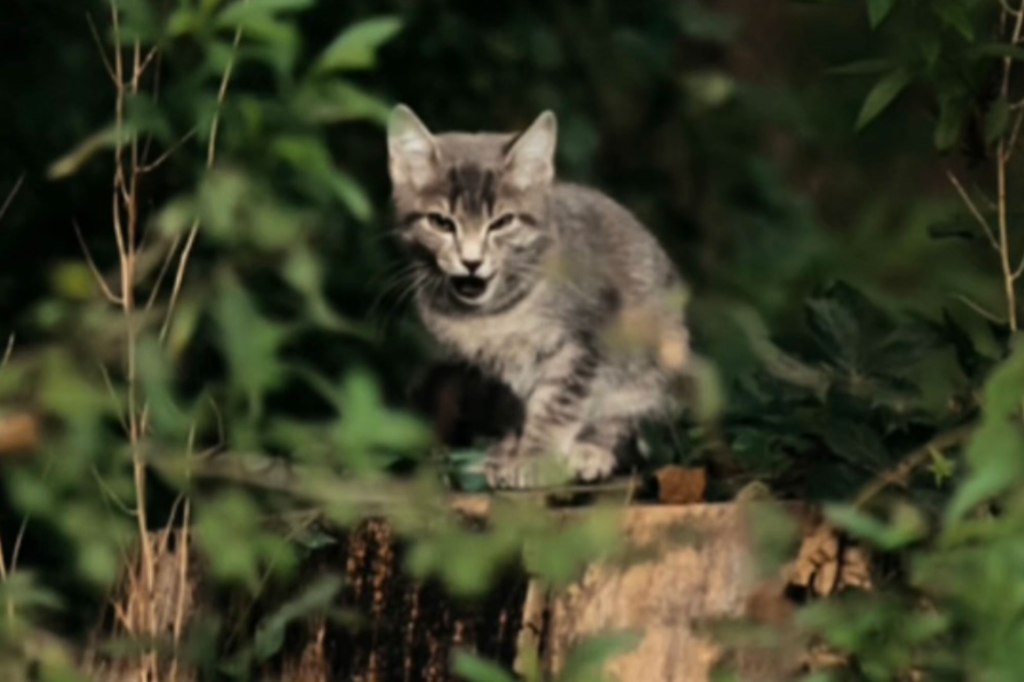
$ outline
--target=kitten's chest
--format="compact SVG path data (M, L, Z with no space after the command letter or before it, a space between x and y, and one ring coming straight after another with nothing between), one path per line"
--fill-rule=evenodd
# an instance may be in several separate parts
M515 311L499 315L455 319L449 318L426 319L427 326L440 341L454 350L475 366L505 381L516 394L523 396L531 389L536 380L542 359L562 342L562 332L558 325L540 316L521 311Z

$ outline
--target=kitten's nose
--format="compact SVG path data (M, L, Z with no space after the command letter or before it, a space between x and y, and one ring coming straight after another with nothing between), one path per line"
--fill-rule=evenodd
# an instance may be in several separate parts
M474 275L476 271L481 265L483 260L472 260L462 259L463 264L469 271L470 275Z

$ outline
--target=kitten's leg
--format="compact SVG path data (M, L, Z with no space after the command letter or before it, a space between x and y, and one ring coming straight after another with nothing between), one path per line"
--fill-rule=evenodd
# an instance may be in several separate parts
M554 458L547 455L569 453L584 425L583 417L598 364L598 355L587 346L577 343L567 343L543 365L541 378L525 401L525 420L522 433L514 449L509 449L507 439L492 449L485 467L485 474L490 485L495 488L528 488L564 479L574 474L567 457Z
M608 418L587 425L580 433L576 441L564 456L565 463L578 480L589 482L599 481L610 477L618 463L617 453L627 438L632 432L632 424L629 420L620 418Z

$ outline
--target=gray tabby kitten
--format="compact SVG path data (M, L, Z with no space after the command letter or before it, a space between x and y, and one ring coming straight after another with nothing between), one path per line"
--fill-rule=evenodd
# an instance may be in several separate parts
M432 134L408 107L400 105L393 110L388 127L389 166L400 239L414 263L417 308L426 326L439 341L472 363L506 383L523 402L525 419L521 429L490 449L484 470L492 488L525 488L553 482L561 475L591 482L611 475L617 463L616 454L633 434L639 420L666 414L672 405L670 386L688 367L689 350L679 275L657 242L627 210L596 190L555 181L556 118L546 111L521 134L463 133Z

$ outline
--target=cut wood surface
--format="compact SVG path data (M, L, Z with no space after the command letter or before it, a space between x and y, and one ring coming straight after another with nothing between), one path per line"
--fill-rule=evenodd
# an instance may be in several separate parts
M750 598L760 586L746 526L749 509L739 504L700 504L684 506L643 506L626 509L623 521L623 532L630 547L642 550L645 561L591 565L577 583L552 599L547 638L549 667L559 671L573 645L589 636L610 631L634 630L642 634L639 646L609 662L606 671L622 682L702 682L707 680L721 653L707 629L715 621L746 616ZM770 668L786 668L787 662L780 660Z
M804 522L804 547L782 576L759 581L746 522L759 502L746 503L624 506L621 526L628 551L608 561L591 565L575 583L555 594L545 592L520 571L510 570L489 596L474 602L453 599L436 585L418 585L400 572L403 548L383 521L368 521L311 559L310 574L326 569L343 569L348 578L338 606L360 612L365 621L357 631L320 619L289 635L287 647L263 669L267 678L293 682L361 681L368 682L451 680L451 652L465 647L511 668L528 653L537 654L548 672L560 670L573 646L591 635L631 629L641 634L638 647L609 661L605 670L621 682L704 682L723 653L708 630L716 621L746 617L785 624L793 609L782 593L796 582L819 594L823 577L831 586L863 583L867 558L858 555L847 574L829 548L831 536L810 508L793 506L794 516ZM784 678L807 658L798 646L737 657L749 680L760 682ZM456 506L477 519L488 516L490 503L485 495L459 499ZM96 679L133 679L130 666L93 663L92 669L109 674ZM198 600L187 607L198 615L204 611L201 569L188 572L199 585L187 588ZM550 510L564 522L587 512L586 508ZM165 552L163 560L179 567L175 552ZM811 555L829 564L819 572ZM175 679L193 679L185 669ZM122 604L132 604L131 595L122 595Z

